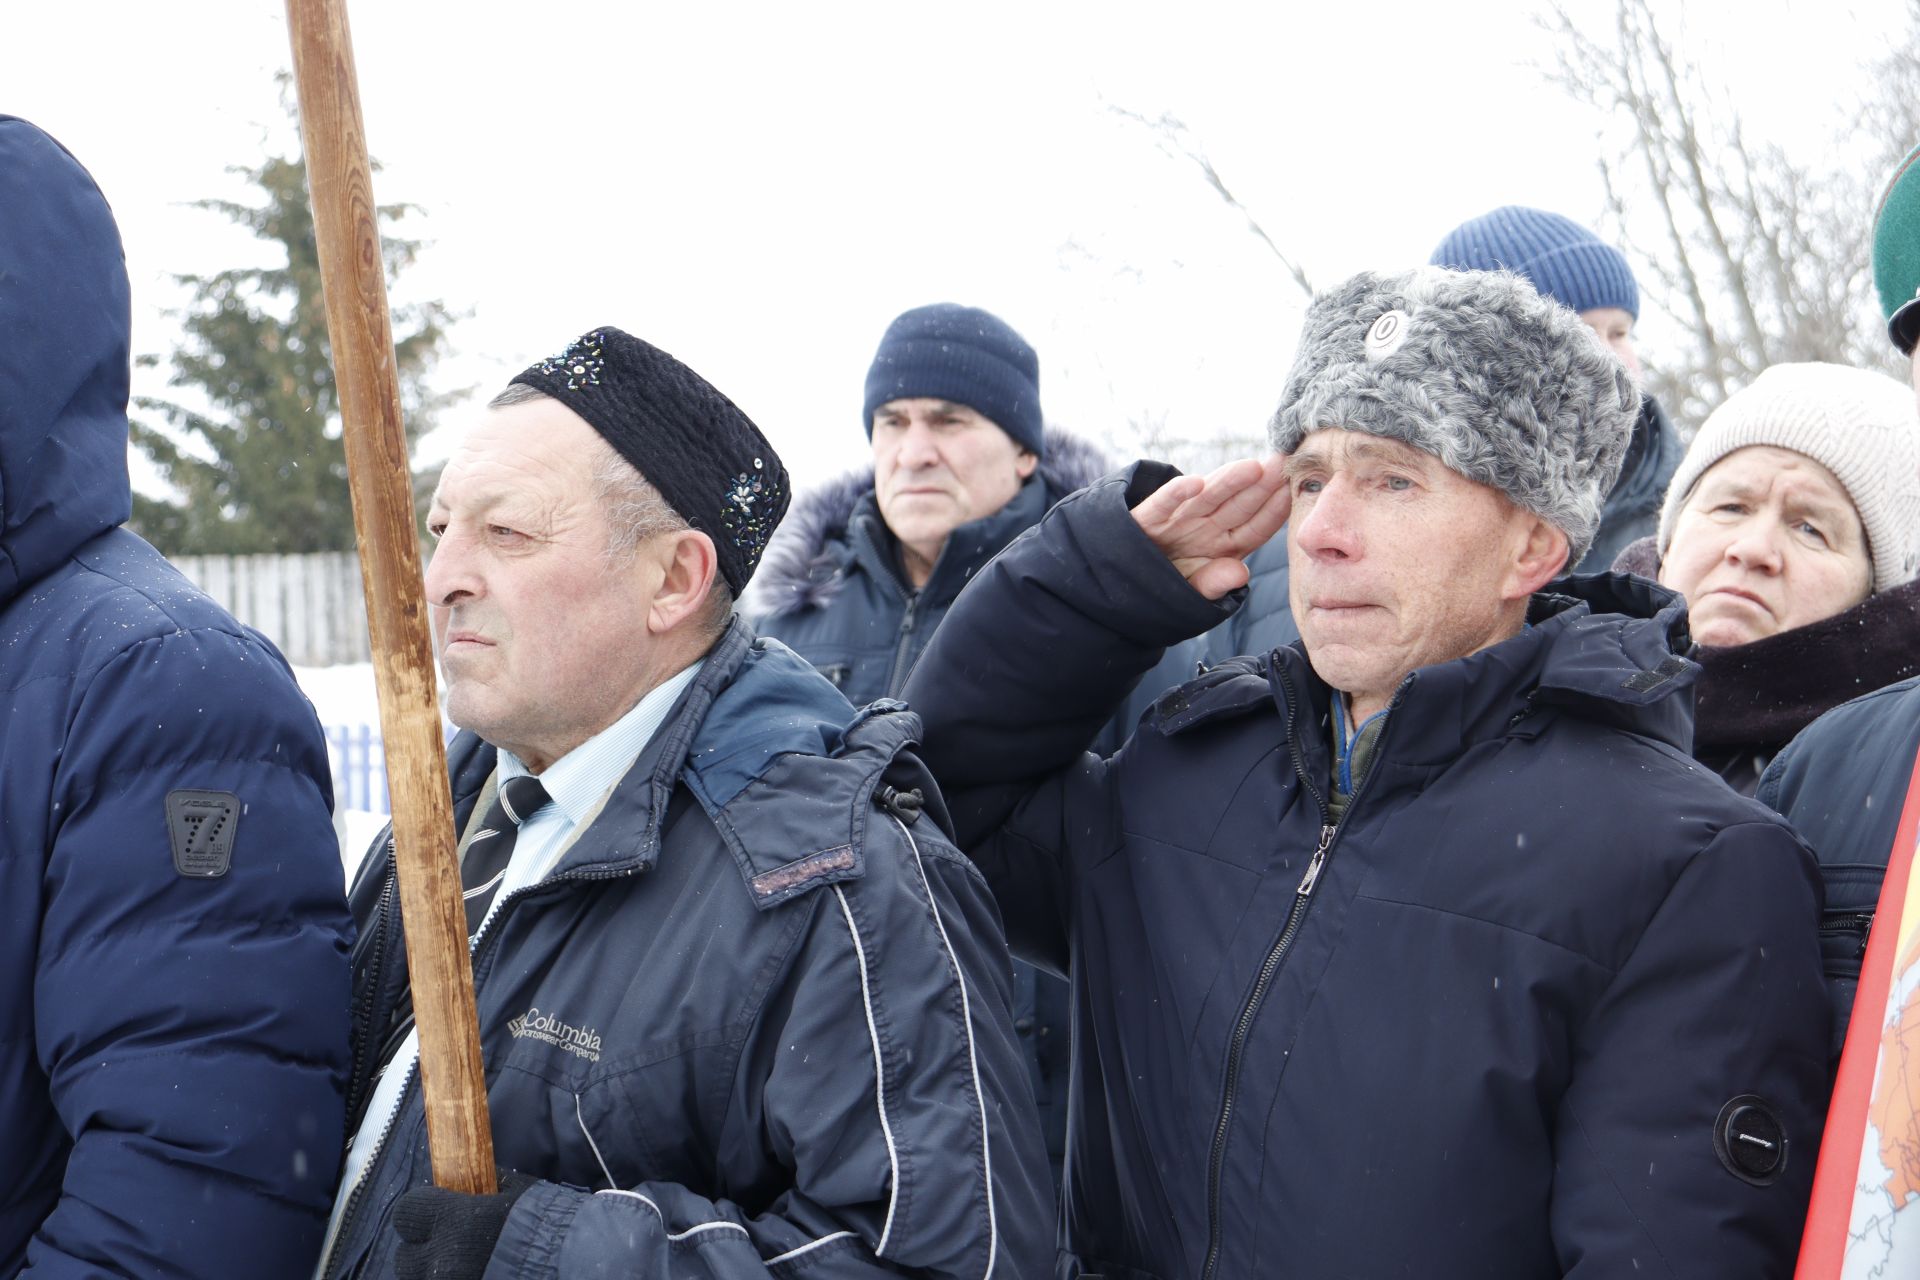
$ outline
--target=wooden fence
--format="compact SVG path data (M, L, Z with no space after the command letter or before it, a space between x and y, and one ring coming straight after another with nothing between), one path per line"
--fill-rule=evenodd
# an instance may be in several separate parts
M244 623L261 631L278 646L290 662L299 666L323 666L371 661L365 604L357 556L350 552L279 555L172 557L172 564Z

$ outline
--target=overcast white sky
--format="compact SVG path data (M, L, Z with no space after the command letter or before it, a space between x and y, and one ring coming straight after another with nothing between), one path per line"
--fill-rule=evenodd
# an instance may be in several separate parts
M672 350L732 396L764 427L804 485L861 461L860 391L874 343L903 308L947 298L996 310L1037 346L1048 419L1098 438L1159 414L1182 436L1258 432L1285 376L1304 299L1235 213L1104 104L1182 116L1265 227L1324 285L1358 269L1416 265L1455 223L1504 203L1538 204L1589 221L1601 213L1593 119L1545 85L1536 67L1549 53L1526 0L1447 6L1391 0L1358 4L568 5L359 1L351 13L378 198L425 206L411 230L433 246L397 289L466 310L439 382L486 391L588 327L611 322ZM163 353L172 343L173 272L214 270L254 251L244 233L187 201L246 193L227 170L294 142L273 78L289 62L284 12L277 0L96 1L83 6L0 0L0 109L43 125L86 162L115 206L136 290L136 350ZM1844 86L1900 9L1899 0L1843 6L1779 0L1695 0L1684 11L1756 126L1803 144L1832 134ZM1661 335L1641 334L1656 362Z

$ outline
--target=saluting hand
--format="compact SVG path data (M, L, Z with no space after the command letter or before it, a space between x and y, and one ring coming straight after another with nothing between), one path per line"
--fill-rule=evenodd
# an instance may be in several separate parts
M1292 507L1284 457L1275 453L1262 461L1243 459L1225 464L1205 477L1181 476L1165 484L1131 510L1144 531L1194 588L1209 599L1216 599L1245 584L1250 574L1243 560L1285 525Z

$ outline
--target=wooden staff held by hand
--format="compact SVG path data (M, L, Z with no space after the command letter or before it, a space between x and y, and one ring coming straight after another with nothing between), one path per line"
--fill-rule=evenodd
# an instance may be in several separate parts
M302 131L368 615L391 798L398 883L419 1041L419 1063L435 1182L444 1188L482 1195L496 1191L496 1177L474 996L419 549L377 220L344 0L286 0Z

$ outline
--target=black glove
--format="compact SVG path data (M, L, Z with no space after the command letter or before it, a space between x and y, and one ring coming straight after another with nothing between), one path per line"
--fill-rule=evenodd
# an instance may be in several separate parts
M502 1170L497 1194L475 1195L429 1186L406 1191L395 1204L392 1221L401 1242L395 1258L395 1274L399 1280L479 1280L486 1268L515 1201L539 1180L514 1171Z

